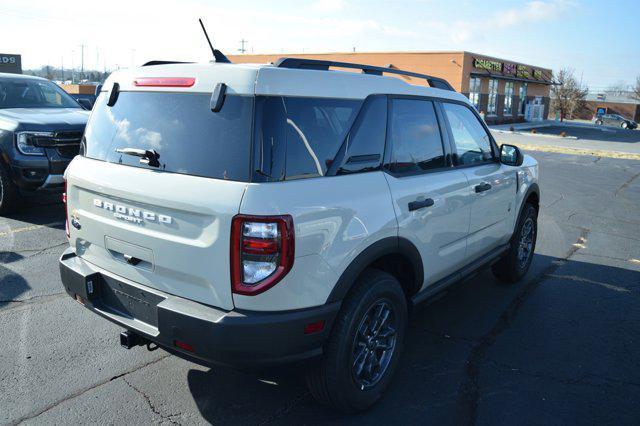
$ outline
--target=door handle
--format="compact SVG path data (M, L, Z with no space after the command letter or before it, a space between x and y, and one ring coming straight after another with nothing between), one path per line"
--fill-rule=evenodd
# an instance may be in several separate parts
M479 193L490 190L492 185L486 182L484 182L480 184L475 186L475 192L478 193Z
M409 211L412 211L432 206L435 204L433 199L432 198L428 198L424 200L419 200L413 201L408 204Z

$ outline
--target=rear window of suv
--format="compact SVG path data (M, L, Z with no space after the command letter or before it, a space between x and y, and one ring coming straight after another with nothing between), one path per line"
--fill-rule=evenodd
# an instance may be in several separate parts
M240 181L250 181L250 153L254 98L249 96L227 95L222 109L215 114L210 107L211 94L200 93L129 92L122 91L113 107L106 106L107 97L104 93L98 97L85 132L85 157L142 168L158 169L141 163L138 157L117 153L116 149L131 148L149 150L154 150L159 154L160 170L191 175Z

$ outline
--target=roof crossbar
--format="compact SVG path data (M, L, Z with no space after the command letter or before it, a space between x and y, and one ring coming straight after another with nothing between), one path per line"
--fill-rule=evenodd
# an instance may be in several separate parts
M384 73L395 74L423 79L427 81L430 87L446 90L455 91L451 85L444 79L424 74L421 74L390 67L381 67L369 65L343 62L289 57L277 59L274 65L280 68L302 69L315 70L329 70L330 67L335 67L356 69L360 69L365 74L382 76Z

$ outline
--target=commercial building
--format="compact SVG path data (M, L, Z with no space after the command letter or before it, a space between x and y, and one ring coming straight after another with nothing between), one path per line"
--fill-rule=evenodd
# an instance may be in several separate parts
M591 120L597 114L618 114L624 117L640 123L640 99L635 99L630 93L614 95L605 93L599 93L595 94L589 93L586 98L584 107L575 114L575 118Z
M233 55L229 57L233 62L248 63L258 63L273 62L282 57L296 57L358 63L402 69L419 73L427 74L446 79L455 89L469 98L488 123L504 123L547 119L549 112L549 97L552 80L552 70L464 51L456 52L392 52L303 54L291 53L247 55ZM406 80L413 84L425 84L423 80L404 76L396 76Z

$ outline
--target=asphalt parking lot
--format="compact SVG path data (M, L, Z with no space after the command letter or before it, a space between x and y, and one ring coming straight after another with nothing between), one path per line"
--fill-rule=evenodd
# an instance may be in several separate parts
M588 140L608 142L613 142L636 143L640 142L640 131L635 130L623 129L618 127L606 126L565 126L554 125L536 128L536 133L547 135L560 135L563 131L568 136L575 137L582 140Z
M367 413L345 417L316 405L297 376L285 370L267 376L198 366L159 351L125 350L118 345L119 328L85 310L63 292L56 261L66 244L61 204L40 202L9 218L0 218L0 383L0 423L55 424L82 423L173 424L315 424L319 423L410 424L639 424L640 415L640 161L536 152L541 168L540 185L542 192L539 238L532 269L523 281L513 286L499 285L487 270L453 287L445 296L414 313L400 369L383 402Z

